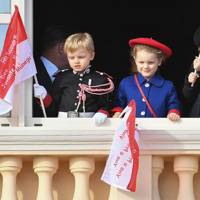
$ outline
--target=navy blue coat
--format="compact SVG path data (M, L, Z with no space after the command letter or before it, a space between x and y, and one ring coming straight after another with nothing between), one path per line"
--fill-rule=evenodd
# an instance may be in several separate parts
M138 80L138 81L146 97L157 116L158 117L166 117L169 112L174 112L178 114L180 114L180 103L177 97L177 94L174 86L172 82L164 79L161 75L157 74L155 75L148 81L139 73L137 74ZM116 95L115 106L113 109L114 112L121 111L122 111L132 99L134 99L136 103L136 117L153 117L146 104L137 86L133 75L126 77L121 81Z

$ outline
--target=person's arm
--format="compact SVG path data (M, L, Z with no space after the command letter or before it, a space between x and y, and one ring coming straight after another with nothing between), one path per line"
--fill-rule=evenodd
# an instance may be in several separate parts
M112 111L113 115L113 118L115 118L119 117L120 114L127 105L128 104L126 96L124 90L124 81L121 81L118 89L116 93L114 104L114 106L111 111Z
M45 87L41 85L37 84L35 84L33 85L34 89L34 104L33 102L34 108L34 117L40 117L44 116L40 113L42 113L42 109L41 107L39 98L41 97L43 101L45 109L48 118L49 117L57 117L57 108L53 101L53 99L51 95L47 93L47 91Z
M185 76L183 90L182 88L183 95L187 101L188 100L190 102L194 102L195 98L196 99L200 89L200 79L198 78L197 77L195 81L191 81L196 77L192 77L196 75L192 73L194 73L193 70L194 72L193 65L190 69L189 73ZM199 73L197 70L197 75L199 76L200 71Z
M111 91L112 89L111 90L112 84L114 88L114 85L111 79L110 78L108 82L108 78L109 77L105 76L101 78L103 79L103 80L102 84L106 84L110 83L110 85L104 89L108 90L109 88L110 92L109 93L109 90L107 94L97 96L98 100L97 99L98 109L94 116L95 120L95 123L98 125L100 125L104 123L108 116L109 117L110 115L109 110L110 112L112 98L113 92Z
M62 93L62 87L65 74L63 73L61 73L59 74L55 77L55 79L53 83L52 92L52 96L54 103L57 107L58 109L61 101Z
M168 96L167 108L168 108L167 118L171 120L172 121L178 121L180 119L181 113L181 105L179 100L177 94L176 90L173 84L174 83L170 83L171 85L170 90Z

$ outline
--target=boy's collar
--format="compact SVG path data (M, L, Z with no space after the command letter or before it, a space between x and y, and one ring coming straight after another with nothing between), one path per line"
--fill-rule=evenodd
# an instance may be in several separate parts
M83 74L83 75L86 74L90 73L90 69L91 65L89 65L85 68L86 69L80 72L76 72L78 71L73 70L73 73L78 75Z

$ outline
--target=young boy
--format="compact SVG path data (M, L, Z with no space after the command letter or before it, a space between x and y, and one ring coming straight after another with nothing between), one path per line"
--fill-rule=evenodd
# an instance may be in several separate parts
M57 117L94 117L96 124L102 124L106 119L108 115L110 101L109 94L113 91L114 87L113 83L107 74L93 70L90 63L94 58L95 54L93 39L89 33L78 33L69 36L66 40L64 46L64 50L67 56L71 69L57 74L53 86L53 97L58 107L59 112Z
M195 57L191 66L188 74L186 75L183 90L183 94L186 99L192 106L190 113L190 117L200 117L200 78L199 80L200 72L200 27L198 27L194 34L193 38L195 46L197 47L199 55Z
M132 48L131 55L133 59L137 69L137 73L124 78L120 83L115 102L115 107L111 110L115 113L113 117L118 117L120 113L127 105L134 98L137 107L136 112L136 117L168 117L171 121L176 121L180 119L180 104L178 100L176 92L172 82L166 80L158 74L158 69L160 65L164 62L166 58L170 57L172 53L171 49L165 45L151 38L137 38L129 41L129 44Z

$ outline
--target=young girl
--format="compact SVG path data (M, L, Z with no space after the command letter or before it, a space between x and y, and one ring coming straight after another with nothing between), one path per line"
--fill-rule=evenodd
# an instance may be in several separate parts
M78 33L69 36L66 40L64 46L64 50L67 56L71 69L58 73L53 84L53 89L54 93L53 97L58 107L59 112L58 117L92 117L94 114L95 122L98 124L102 124L106 119L109 114L108 112L110 103L109 94L113 91L114 87L113 83L108 75L102 72L95 71L91 66L90 63L94 58L95 54L93 39L89 33Z
M149 38L137 38L129 41L129 45L132 47L131 52L131 56L135 63L137 69L137 73L124 78L120 83L116 96L115 107L111 110L115 113L113 117L118 117L119 115L129 102L130 100L135 99L137 108L136 115L138 117L168 117L171 121L176 121L180 119L180 104L174 87L172 82L165 80L162 76L158 74L158 67L164 62L166 58L170 57L172 53L171 49L165 45L153 39Z

